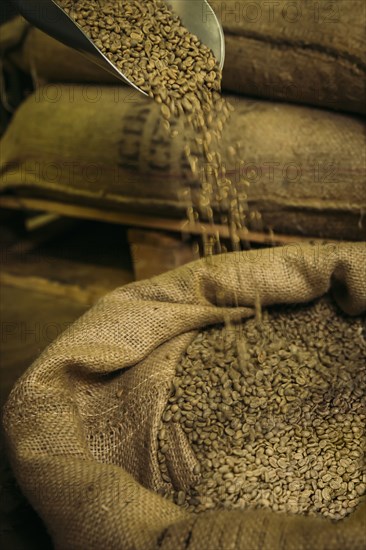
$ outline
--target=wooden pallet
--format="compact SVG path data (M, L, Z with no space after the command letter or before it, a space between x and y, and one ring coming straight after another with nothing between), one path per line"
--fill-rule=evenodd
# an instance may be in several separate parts
M38 198L6 196L0 196L0 208L16 211L36 211L61 216L65 218L84 220L92 220L124 225L130 228L128 232L128 238L133 264L135 279L139 280L153 276L196 259L197 253L193 252L192 244L204 236L216 235L225 240L230 237L228 227L220 224L199 223L193 224L184 220L164 218L87 206L83 206ZM289 235L277 235L261 232L248 231L242 232L241 237L254 246L277 245L311 242L325 242L322 239ZM99 289L90 291L80 292L76 290L75 295L79 294L79 299L88 301L103 292L105 286ZM9 273L1 276L3 281L15 280L13 268L13 274ZM53 292L59 292L55 287Z
M173 219L150 216L143 214L132 214L125 212L86 206L77 205L56 201L34 198L27 198L11 196L0 196L0 208L19 210L35 210L55 213L66 217L95 220L126 225L134 227L173 232L179 234L184 233L194 235L218 235L223 238L230 238L228 227L224 225L204 223L189 224L186 220ZM291 235L272 234L263 232L243 231L239 236L252 243L276 245L304 242L324 242L324 239ZM327 239L326 242L334 242L334 240Z

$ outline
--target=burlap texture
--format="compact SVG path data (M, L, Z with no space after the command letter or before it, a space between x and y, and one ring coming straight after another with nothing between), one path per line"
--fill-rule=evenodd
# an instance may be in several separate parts
M0 28L0 53L4 55L7 52L13 49L17 49L22 42L26 35L28 31L30 26L28 22L24 20L20 15L2 24Z
M366 98L365 77L365 41L366 7L364 0L339 0L331 2L305 2L301 0L279 0L275 1L259 0L209 0L222 22L225 34L226 56L223 77L223 89L247 95L322 106L353 112L365 113ZM115 78L85 59L76 51L64 46L37 29L30 28L26 39L10 52L11 59L24 70L33 74L34 78L48 81L79 82L117 82ZM202 13L203 25L208 15ZM19 31L14 27L14 35Z
M332 2L316 2L300 0L291 1L285 0L274 1L260 0L229 0L224 2L212 0L211 4L222 19L225 32L226 58L223 77L225 89L254 96L322 106L334 109L362 113L366 112L365 56L366 38L364 31L366 20L366 4L361 0L339 0Z
M158 105L130 89L119 87L76 85L48 85L39 89L19 108L1 143L2 151L0 162L0 190L18 190L24 194L58 198L62 200L171 217L184 217L188 203L184 191L189 188L194 199L199 188L199 179L193 177L184 154L183 132L173 141L163 128ZM220 145L222 163L238 191L248 193L249 208L261 212L265 229L272 228L275 232L349 240L363 240L366 234L363 213L366 209L365 178L365 122L353 117L309 108L251 100L233 96L228 96L236 110L226 127ZM228 154L228 147L239 140L241 145L238 157L234 159ZM250 182L249 189L242 184L243 179ZM218 204L212 207L218 212Z
M361 504L351 516L339 522L300 516L288 516L265 511L208 512L198 515L191 515L154 493L163 485L156 457L156 442L158 423L166 402L176 365L197 330L212 324L251 316L258 294L264 306L283 303L305 303L332 291L337 304L349 315L362 314L366 309L366 243L340 245L288 247L230 254L195 262L155 278L117 289L102 299L49 347L17 383L5 407L4 422L12 464L21 487L48 527L57 548L86 550L101 548L131 550L167 549L214 550L363 550L365 539L364 521L365 503ZM194 457L182 433L170 433L169 469L181 485L188 483Z

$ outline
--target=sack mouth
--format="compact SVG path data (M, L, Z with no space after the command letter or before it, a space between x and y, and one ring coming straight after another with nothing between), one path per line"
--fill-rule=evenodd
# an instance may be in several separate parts
M281 539L287 548L311 547L329 550L339 550L338 540L344 540L349 548L361 548L364 540L362 517L365 507L364 503L348 518L336 523L326 519L278 514L266 511L254 510L191 514L155 493L161 481L159 466L152 453L156 446L156 435L177 365L198 330L224 321L229 313L237 321L254 315L257 295L264 308L277 304L306 304L332 291L337 304L351 315L362 315L366 309L366 243L344 243L335 247L304 245L228 254L223 257L213 257L211 262L197 261L152 279L121 287L103 298L53 343L28 370L15 386L5 408L4 423L12 465L22 489L49 528L58 548L132 548L136 549L182 547L187 543L193 548L237 547L250 550L261 547L261 540L272 548L280 547ZM214 288L223 290L230 301L235 294L238 300L231 308L217 307L214 297ZM337 286L332 289L334 275L347 289L339 298ZM174 442L180 438L179 430L171 435ZM193 456L190 463L193 471L195 463ZM189 481L179 478L182 486ZM171 454L172 464L178 456Z

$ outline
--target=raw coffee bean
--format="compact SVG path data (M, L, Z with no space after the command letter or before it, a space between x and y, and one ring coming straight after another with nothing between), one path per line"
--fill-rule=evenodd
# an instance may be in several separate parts
M263 507L282 512L323 516L337 521L351 513L365 493L365 467L361 450L365 444L366 346L360 336L361 318L351 320L341 316L329 298L323 298L312 305L293 308L278 307L270 312L262 311L262 324L259 328L254 319L243 322L239 346L236 332L224 326L207 329L199 333L187 350L177 370L157 437L159 452L167 446L161 435L163 426L169 426L173 419L165 421L166 411L189 410L191 421L182 414L180 422L200 467L195 466L193 472L201 478L190 487L186 486L183 506L194 512L206 511L205 498L210 495L210 509L224 508ZM245 354L243 373L239 378L231 375L240 363L240 354ZM333 380L331 393L321 388L326 378ZM353 359L345 360L341 350L352 348ZM288 392L296 396L297 404L287 403ZM183 388L183 394L177 398L173 389L178 386ZM173 486L170 497L177 500L177 492ZM328 349L332 349L331 362L327 363ZM323 335L320 347L318 330ZM166 454L157 454L166 461ZM343 406L344 395L348 399Z

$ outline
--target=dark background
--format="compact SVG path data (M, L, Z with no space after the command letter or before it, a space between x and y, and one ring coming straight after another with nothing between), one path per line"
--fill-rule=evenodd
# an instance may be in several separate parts
M8 0L1 0L0 7L0 25L9 20L16 15L16 11Z

